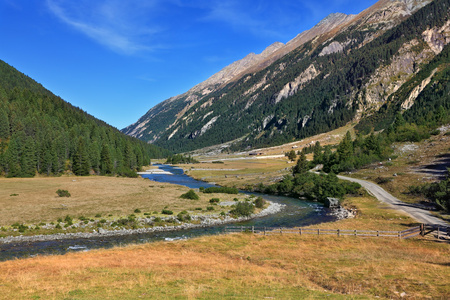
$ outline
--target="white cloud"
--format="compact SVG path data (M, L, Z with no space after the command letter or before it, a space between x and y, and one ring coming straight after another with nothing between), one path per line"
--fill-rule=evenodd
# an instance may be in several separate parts
M156 26L149 26L145 16L149 16L155 1L146 2L136 1L87 1L47 0L47 6L50 12L54 15L61 21L97 42L111 49L116 52L129 55L144 51L148 51L157 47L149 45L154 34L158 33L161 30Z

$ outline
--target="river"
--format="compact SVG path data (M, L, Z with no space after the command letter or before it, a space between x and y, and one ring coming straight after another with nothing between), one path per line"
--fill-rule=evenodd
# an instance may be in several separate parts
M71 239L48 241L41 241L21 243L0 244L0 261L8 260L18 258L32 257L38 255L63 254L72 251L87 251L91 249L108 248L130 244L143 243L155 241L184 239L206 235L219 234L223 232L226 225L221 225L212 227L152 233L138 234L132 234L124 236L102 237L95 237L80 239ZM278 213L238 223L245 226L290 227L311 225L335 220L335 217L327 216L327 210L321 205L315 203L287 197L267 195L264 194L263 197L270 201L286 205L284 209ZM209 187L215 185L208 183L196 180L184 174L182 169L166 165L159 165L159 168L172 173L172 175L164 174L154 174L142 175L142 177L159 182L164 182L186 186L194 189L202 187Z

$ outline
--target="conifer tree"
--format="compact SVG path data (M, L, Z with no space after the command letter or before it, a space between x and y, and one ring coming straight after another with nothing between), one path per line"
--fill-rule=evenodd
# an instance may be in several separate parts
M75 175L82 176L90 175L89 174L90 166L87 152L84 139L81 136L78 141L76 152L74 155L72 169Z

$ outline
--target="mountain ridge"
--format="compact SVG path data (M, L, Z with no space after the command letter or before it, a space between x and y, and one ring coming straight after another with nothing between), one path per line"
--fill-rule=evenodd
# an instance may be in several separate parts
M353 121L358 121L372 114L383 106L400 87L416 75L419 70L438 53L431 48L441 49L448 44L448 26L444 25L448 17L447 1L436 0L430 4L430 0L382 0L357 15L332 14L308 31L298 35L284 46L278 45L278 49L249 68L244 70L231 81L216 85L205 93L186 93L163 102L148 111L140 120L122 131L145 140L178 151L185 151L246 137L235 149L278 144L329 130ZM283 53L287 47L293 47L288 53Z

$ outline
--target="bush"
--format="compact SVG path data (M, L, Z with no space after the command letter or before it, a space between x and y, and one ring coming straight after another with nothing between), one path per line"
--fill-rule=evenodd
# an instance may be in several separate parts
M236 217L243 216L250 216L254 211L254 207L252 203L248 202L241 202L237 203L235 208L229 212L231 214Z
M262 197L257 197L257 198L254 202L255 207L258 208L263 208L266 202L265 201Z
M181 212L177 215L177 219L182 222L185 221L189 221L191 220L191 216L189 215L187 211L183 211Z
M67 215L64 220L64 222L70 226L71 225L73 225L73 221L72 217L71 217L68 215Z
M63 190L59 189L55 192L57 193L59 197L70 197L71 195L67 190Z
M135 208L134 213L141 213L141 210L140 209L136 209Z
M102 215L100 214L96 214L95 217L98 218L102 217Z
M173 211L165 209L163 209L161 213L164 214L168 215L172 215L173 213Z
M220 201L220 199L218 198L213 198L208 201L213 204L215 203L219 203Z
M195 200L199 200L199 196L195 193L195 191L191 189L192 190L190 190L186 193L181 195L180 198L185 199Z
M214 209L214 207L210 206L208 206L207 209L207 211L213 211Z
M239 192L240 191L236 188L226 187L209 187L203 190L204 193L219 193L234 194L238 194Z

